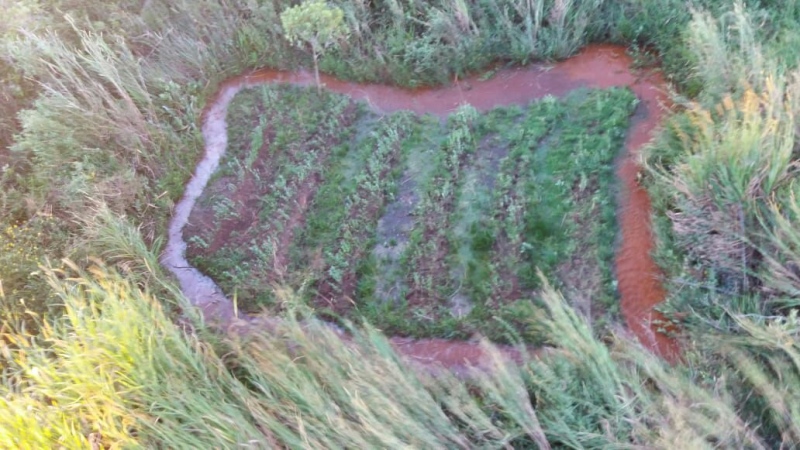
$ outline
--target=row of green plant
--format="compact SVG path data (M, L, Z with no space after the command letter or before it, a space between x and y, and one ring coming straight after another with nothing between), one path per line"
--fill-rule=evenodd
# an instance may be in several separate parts
M522 256L517 274L524 287L538 287L538 270L542 270L547 278L559 281L558 287L571 288L573 296L586 295L580 292L587 275L567 265L571 260L582 268L597 268L594 289L587 289L592 302L597 303L603 311L614 313L616 301L614 278L612 272L615 243L617 205L615 199L615 161L624 150L624 141L637 101L631 90L615 88L603 91L577 92L565 99L565 110L554 131L534 155L531 169L522 182L517 195L525 204L522 209Z
M208 229L188 227L190 261L218 282L224 291L237 298L243 310L251 310L275 303L269 287L275 282L289 282L289 249L294 241L295 215L302 219L330 160L340 158L347 147L348 134L353 131L357 120L357 108L348 98L289 87L265 87L244 92L231 103L230 122L237 125L230 129L230 151L222 158L220 171L208 192L200 198L199 211L213 211L213 218ZM253 131L245 131L245 124L257 123Z
M354 312L392 335L467 337L477 331L494 339L506 340L509 324L527 339L537 340L529 319L538 313L529 302L536 286L520 284L518 274L538 265L555 277L557 268L574 258L597 272L592 291L575 292L591 298L598 312L608 307L612 316L616 299L611 270L614 244L613 160L622 144L624 122L635 102L627 90L604 93L579 94L564 103L551 99L532 105L524 121L513 110L499 109L475 118L467 140L477 144L474 153L460 159L445 151L429 155L425 171L406 169L403 180L417 192L405 199L420 197L416 207L409 205L408 214L413 214L408 235L385 237L377 245L379 251L363 262ZM546 206L535 205L538 212L548 208L561 213L564 235L524 246L526 225L532 219L524 213L528 200L508 214L508 199L550 199ZM494 181L485 178L475 179L486 163L489 153L513 146L512 154L496 163L503 168L497 176L500 187L495 193ZM431 126L421 148L410 153L408 165L434 142L447 150L449 138ZM554 253L550 261L540 258L525 261L525 248ZM510 225L508 246L495 245L495 230ZM431 289L415 297L410 287L427 275ZM543 149L540 142L560 121L567 123L548 139L555 142ZM582 127L597 135L585 138L576 133ZM570 224L572 220L585 224L580 230ZM476 200L482 191L486 197L482 205ZM559 182L549 179L550 168ZM423 266L438 267L438 271L425 270ZM465 181L452 181L462 173Z
M530 318L538 313L529 301L539 284L532 274L539 269L563 286L571 286L576 297L583 296L595 304L597 318L613 314L616 301L613 279L614 219L613 161L622 145L628 117L636 101L627 89L574 94L562 102L551 98L531 105L522 117L513 109L497 109L472 121L469 141L475 144L466 163L446 151L439 154L435 172L419 188L420 201L415 211L415 225L402 257L409 288L426 280L431 289L423 291L415 303L413 291L399 293L401 301L387 302L376 297L361 300L376 305L364 308L370 321L388 332L421 336L468 336L476 331L503 341L510 325L527 340L537 340L535 329L529 328ZM497 183L479 173L491 152L508 152L498 163ZM454 297L466 302L466 312L454 312ZM595 270L594 280L581 279L590 270ZM568 266L572 260L580 260L578 267Z
M405 335L411 329L415 335L450 335L458 322L446 311L448 298L455 290L446 258L447 252L447 236L450 225L450 213L458 199L461 179L474 153L477 138L473 132L473 126L480 116L477 110L468 105L461 107L448 117L446 134L437 151L431 154L429 164L434 168L424 183L417 187L418 200L412 212L415 219L408 238L408 245L403 251L400 261L404 281L402 285L406 290L399 292L400 300L385 307L396 310L395 314L403 318ZM387 326L386 333L401 331ZM382 325L386 320L380 320L376 325Z
M418 325L408 322L406 297L408 292L408 270L406 253L411 243L413 230L419 221L418 208L421 190L430 185L432 179L438 173L441 162L440 149L448 135L439 118L427 115L420 118L413 132L405 142L402 170L397 188L393 193L392 200L386 207L374 231L375 240L372 253L362 261L359 271L359 287L356 313L369 322L378 325L383 330L399 334L412 335L420 332Z
M537 331L530 328L530 316L538 313L526 306L527 300L539 287L538 270L570 294L574 306L585 314L605 318L613 316L616 300L612 270L615 226L613 162L623 144L624 134L636 100L629 91L623 89L572 94L562 101L545 100L531 108L526 118L512 132L516 133L509 143L511 150L501 166L510 172L501 173L488 220L473 228L473 247L482 250L481 258L474 261L469 281L488 303L485 307L494 310L497 298L506 298L507 320L525 336L534 337ZM515 297L524 301L515 304Z
M483 298L491 304L493 299L505 298L514 303L527 294L522 291L518 275L523 253L531 249L525 246L523 220L525 215L526 199L522 196L521 185L540 169L534 166L537 152L546 151L543 146L565 114L565 104L549 97L528 107L526 112L517 113L513 110L499 109L493 112L483 126L493 134L486 144L507 147L507 155L502 159L496 181L496 188L486 207L488 212L469 228L467 239L476 257L467 263L465 282L473 299ZM528 315L523 313L518 319L523 319ZM524 320L517 324L525 327Z
M448 135L442 136L441 151L424 156L415 154L422 148L408 132L423 130L409 114L395 114L376 122L362 122L360 134L350 144L331 149L334 158L316 158L311 135L296 132L300 129L324 138L322 120L340 115L322 98L311 103L315 112L304 121L303 112L314 92L293 90L277 100L272 87L258 95L256 90L233 102L231 114L231 149L223 161L218 181L200 201L201 208L214 210L214 227L190 237L192 261L213 279L246 310L275 305L271 284L280 282L302 291L323 312L364 318L393 335L467 337L477 330L495 339L504 339L509 327L527 330L530 316L536 314L527 301L538 288L532 272L538 269L574 288L574 294L613 307L614 291L611 273L613 245L612 161L622 143L623 132L634 101L628 90L574 94L562 102L549 97L525 110L499 109L483 116L470 109L451 115ZM431 169L414 189L420 200L416 206L408 205L413 228L393 258L392 243L376 243L376 227L406 159L426 158L424 165ZM278 243L295 201L296 190L285 191L308 178L295 169L299 153L313 159L314 173L322 179L303 200L310 203L290 241ZM580 260L579 270L596 272L593 286L583 290L584 273L569 273L570 269L560 269L573 259ZM396 259L401 269L392 271L392 264L381 264L372 253L375 246L387 245L389 259ZM276 268L277 245L291 247L292 267ZM398 290L390 296L376 289L381 282ZM495 172L500 168L498 193L493 194ZM456 295L466 312L453 312ZM252 198L259 198L259 212L250 211ZM257 124L252 133L245 133L243 123ZM535 331L522 331L524 338L535 341ZM265 105L275 108L267 124ZM509 156L492 155L499 148ZM497 167L485 167L493 157ZM253 190L242 195L235 193L240 189ZM576 223L588 224L579 230Z
M374 230L386 203L395 189L399 172L396 167L402 163L404 144L416 121L411 113L398 113L384 119L365 141L355 145L360 160L358 169L348 174L340 173L340 178L333 175L324 196L319 196L315 199L316 213L315 219L316 228L309 228L310 243L316 244L313 251L322 253L322 263L313 285L317 304L324 307L328 305L342 313L342 303L351 303L361 289L359 285L364 260L375 245ZM307 268L309 259L303 259L297 266Z
M463 339L479 331L497 340L504 340L509 327L501 322L493 320L493 316L504 317L503 310L509 298L498 298L499 308L486 308L487 298L470 290L477 278L470 262L463 263L458 257L473 251L473 243L459 237L459 229L463 224L464 208L479 209L473 197L478 190L494 191L489 180L473 180L491 149L482 147L490 130L485 123L502 114L503 109L491 111L488 116L478 115L473 110L467 109L450 118L448 135L443 136L439 145L440 151L428 156L430 171L420 178L417 189L419 200L414 209L414 226L408 235L409 241L399 258L402 269L382 276L398 276L405 278L405 282L393 284L399 291L394 302L369 299L377 305L366 308L367 319L390 334L414 335L419 337L444 336ZM490 210L482 216L477 212L479 218L491 220Z

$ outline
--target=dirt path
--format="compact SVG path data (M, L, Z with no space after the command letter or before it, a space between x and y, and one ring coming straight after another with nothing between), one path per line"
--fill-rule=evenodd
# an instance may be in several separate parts
M621 46L593 45L568 60L549 66L537 65L501 70L487 81L475 77L447 87L408 90L382 85L349 83L325 76L321 79L328 90L366 101L376 112L385 113L402 110L445 116L466 102L480 111L511 104L526 104L545 95L559 96L579 87L602 88L627 85L639 98L640 104L626 143L627 157L623 158L617 173L622 187L619 211L622 243L615 259L623 314L630 329L646 345L669 359L677 355L677 344L655 330L652 320L658 317L652 308L663 300L665 292L659 281L660 271L650 255L653 245L650 217L650 203L646 191L638 185L636 156L639 148L651 138L664 113L660 104L666 103L665 82L659 73L635 73L630 70L632 61ZM185 257L186 244L183 238L183 230L190 213L225 151L227 143L226 113L229 103L241 88L271 83L283 83L305 86L313 85L313 77L305 72L292 73L270 70L262 70L230 79L223 84L205 111L202 130L206 145L205 152L176 207L169 228L167 245L160 261L177 279L186 298L203 311L207 320L226 328L236 322L232 302L224 296L214 282L189 264ZM467 362L481 361L483 353L476 344L436 340L394 341L397 351L418 362L456 368ZM506 349L507 357L514 359L513 350ZM430 356L420 359L420 351Z

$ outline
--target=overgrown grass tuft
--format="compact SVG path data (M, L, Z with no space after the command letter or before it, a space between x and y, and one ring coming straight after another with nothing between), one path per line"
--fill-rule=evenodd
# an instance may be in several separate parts
M96 266L85 272L70 264L71 274L50 272L49 279L65 306L65 316L46 326L37 337L11 331L4 335L5 383L1 388L4 413L0 419L0 441L18 448L38 448L62 445L72 448L86 447L91 439L100 439L103 445L185 448L282 445L293 448L355 446L464 446L480 442L493 448L521 434L520 427L494 427L486 409L469 396L461 384L446 374L437 379L412 370L393 353L386 339L373 330L357 332L351 341L343 341L327 327L312 324L302 326L288 319L278 335L255 332L217 344L204 340L205 330L178 327L165 315L159 301L114 272ZM493 395L517 402L524 389L518 374L505 380L494 380Z
M404 362L375 329L353 330L353 338L345 340L329 328L311 321L302 325L287 317L275 335L252 331L220 340L204 330L177 325L164 314L161 302L114 271L96 265L86 272L71 264L67 272L49 271L49 280L65 305L65 314L33 337L7 327L2 350L5 382L1 387L0 441L16 448L86 447L93 441L105 446L186 447L285 446L291 448L358 446L470 447L537 446L599 447L635 445L657 448L695 448L744 445L759 448L787 445L797 438L798 357L797 320L794 316L777 321L734 316L746 334L736 337L707 333L700 347L686 346L688 366L672 367L621 335L609 346L592 336L591 328L546 282L543 297L547 312L541 319L552 347L520 366L510 365L488 347L492 369L473 373L469 387L444 372L429 372ZM718 355L722 364L706 365L700 354Z
M671 308L682 312L695 307L715 318L721 317L726 295L737 297L764 296L766 300L780 292L792 270L787 258L779 256L791 243L791 236L785 233L791 212L791 197L797 173L795 132L798 107L798 76L787 61L769 57L755 34L752 15L739 6L720 20L713 20L706 14L697 13L694 17L690 44L699 58L697 73L710 88L695 101L683 101L684 111L670 119L661 138L649 151L647 159L656 177L651 189L657 212L669 217L669 221L659 220L660 253L674 285L675 299ZM771 314L766 302L752 312Z

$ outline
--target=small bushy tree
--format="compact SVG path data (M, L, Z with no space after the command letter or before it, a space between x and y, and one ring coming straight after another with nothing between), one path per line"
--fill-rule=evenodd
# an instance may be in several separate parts
M325 1L311 0L285 10L281 15L281 22L288 40L294 45L300 47L310 46L313 56L314 68L317 87L321 87L318 64L318 58L324 51L334 45L347 34L348 29L341 9L337 7L328 5Z

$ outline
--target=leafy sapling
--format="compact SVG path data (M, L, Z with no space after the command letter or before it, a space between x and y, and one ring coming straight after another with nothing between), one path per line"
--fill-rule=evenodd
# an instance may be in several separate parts
M344 14L340 8L329 5L324 1L316 0L310 0L285 10L280 14L281 22L288 40L294 45L301 48L310 47L313 57L315 77L317 88L321 89L318 61L319 56L327 50L335 45L348 34L348 28L344 20Z

